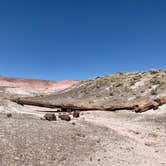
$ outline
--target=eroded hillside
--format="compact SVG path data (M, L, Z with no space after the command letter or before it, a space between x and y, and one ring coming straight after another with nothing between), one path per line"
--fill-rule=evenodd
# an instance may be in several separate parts
M51 94L69 87L76 83L80 82L79 81L75 80L67 80L56 82L58 81L54 81L35 79L16 78L14 78L0 76L0 97L16 97L16 96L20 97L42 95Z
M29 103L36 104L42 106L51 106L51 107L60 105L67 106L71 105L85 108L85 107L94 109L97 108L101 109L102 108L108 108L115 105L120 106L118 107L125 106L124 108L130 107L131 104L139 102L146 101L152 99L157 99L162 96L166 96L166 70L151 70L146 72L118 73L95 78L86 80L79 83L69 88L59 92L55 94L42 97L30 98L26 98L20 99L20 101L27 104Z

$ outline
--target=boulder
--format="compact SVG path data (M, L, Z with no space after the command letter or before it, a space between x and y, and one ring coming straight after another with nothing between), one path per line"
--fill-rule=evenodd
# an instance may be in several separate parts
M63 114L58 116L61 120L70 121L71 120L70 116L66 114Z
M76 118L78 118L80 116L80 112L76 111L73 112L73 117Z
M12 115L11 113L7 113L7 117L9 118L13 116Z
M56 121L56 117L55 114L51 113L46 113L44 116L45 119L49 121Z

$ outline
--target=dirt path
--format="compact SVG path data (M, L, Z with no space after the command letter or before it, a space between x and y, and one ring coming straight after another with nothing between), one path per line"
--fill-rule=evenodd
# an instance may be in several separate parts
M133 165L166 165L166 157L165 159L166 151L166 142L165 144L166 135L165 131L163 128L163 126L159 126L156 124L151 123L147 124L146 121L146 116L148 116L149 115L141 114L137 114L126 111L123 114L122 111L118 113L109 113L109 114L106 112L101 115L101 114L96 112L95 115L93 112L88 115L85 119L89 122L97 126L100 126L109 128L109 129L114 131L121 137L127 138L130 143L126 144L126 142L123 146L127 147L128 146L132 146L129 148L132 152L131 157L129 151L128 154L125 158L124 161L130 161L130 162L134 159L136 162L138 159L138 163L133 163ZM117 151L113 154L120 153L120 151L118 152L118 148L116 147ZM143 121L145 121L141 123L136 120L138 119ZM112 142L110 142L109 146L112 146ZM125 156L125 152L124 155L122 152L122 156ZM142 156L140 160L139 156ZM131 164L127 164L125 165L129 165ZM106 162L105 165L107 165Z

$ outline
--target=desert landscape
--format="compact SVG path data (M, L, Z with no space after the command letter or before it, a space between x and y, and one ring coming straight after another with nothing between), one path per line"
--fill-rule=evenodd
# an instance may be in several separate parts
M0 166L166 166L166 40L166 1L161 0L47 0L6 0L0 2L0 100Z
M57 82L55 81L46 81L34 79L21 79L5 77L0 77L0 165L5 166L104 166L162 166L166 165L166 76L166 70L150 70L143 72L123 72L92 78L85 80L73 80Z

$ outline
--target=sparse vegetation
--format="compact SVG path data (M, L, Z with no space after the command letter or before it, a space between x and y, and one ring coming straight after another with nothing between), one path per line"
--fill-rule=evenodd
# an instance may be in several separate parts
M152 69L148 71L150 72L149 73L153 75L154 74L160 73L158 72L160 71L156 69Z
M117 74L122 75L126 74L123 72L118 72Z
M131 92L131 90L128 86L124 86L124 91L127 92Z
M157 89L156 88L154 89L151 90L151 95L157 95Z
M156 138L158 137L158 133L154 132L152 132L147 135L154 138Z

